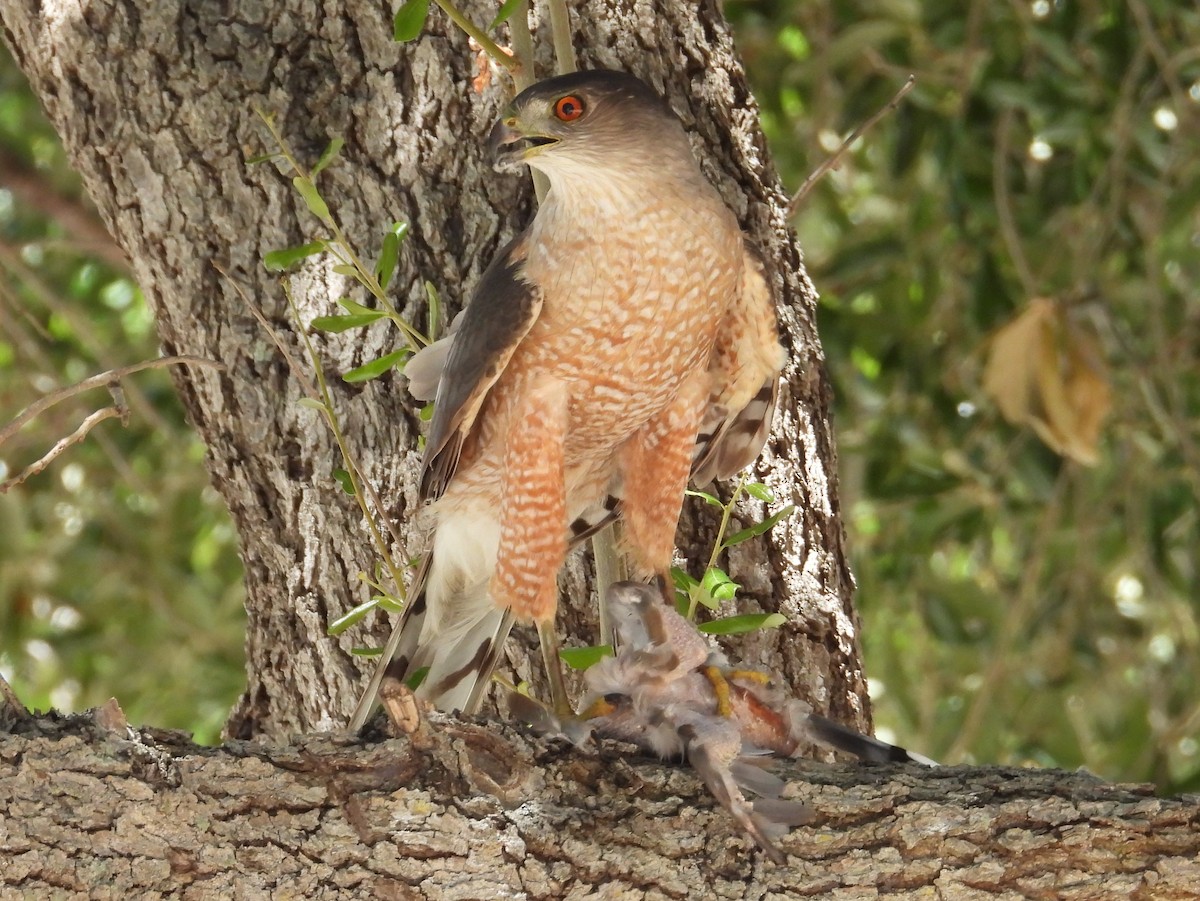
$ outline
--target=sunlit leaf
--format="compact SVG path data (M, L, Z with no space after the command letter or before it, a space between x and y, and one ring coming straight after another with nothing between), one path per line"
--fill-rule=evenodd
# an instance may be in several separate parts
M722 543L723 548L728 548L744 542L752 538L762 535L783 519L790 515L795 509L795 505L789 505L776 513L764 520L729 536Z
M729 635L745 633L767 628L774 628L786 622L786 617L777 613L769 614L746 614L727 617L700 624L696 628L705 634L714 635Z
M431 341L437 340L442 326L442 306L439 294L432 282L425 281L424 286L428 302L428 336Z
M562 649L559 653L560 658L571 668L577 670L585 670L604 658L613 654L612 646L606 645L601 645L578 648Z
M400 245L408 230L407 224L398 222L393 224L384 237L379 258L375 268L375 275L381 287L386 289L392 278L397 265Z
M328 207L312 181L304 176L297 176L292 179L293 185L300 194L309 210L316 216L324 222L331 222L332 218Z
M715 566L707 569L701 581L701 588L716 602L731 600L735 595L740 585L736 583L720 568Z
M405 605L400 600L387 595L377 595L372 597L372 601L381 608L390 613L401 613Z
M748 482L743 485L743 489L754 498L767 503L772 503L775 499L773 494L767 486L758 482Z
M264 255L263 260L266 269L273 272L284 271L304 259L327 250L324 241L316 241L304 244L272 251Z
M372 324L387 315L378 311L366 314L317 317L312 321L311 326L315 329L328 332L337 333Z
M411 353L409 349L405 348L387 354L343 374L343 380L350 383L362 382L379 377L407 358Z
M493 30L508 20L521 4L522 0L505 0L497 14L488 27L489 31Z
M297 404L302 407L313 409L323 412L326 410L325 404L319 399L311 397L303 397L297 400Z
M378 605L374 598L355 607L333 621L327 629L327 635L334 636L340 634L363 619L369 612Z
M429 6L429 0L407 0L395 13L393 21L393 37L396 42L408 42L417 38L422 31L427 17Z
M329 165L332 163L344 145L344 139L340 137L334 137L326 147L311 172L311 177L314 178Z
M351 476L349 472L342 468L338 468L333 471L332 475L342 488L346 494L353 496L355 493L355 487Z
M700 490L688 489L685 493L689 496L701 498L707 503L720 509L724 509L724 503L712 494Z

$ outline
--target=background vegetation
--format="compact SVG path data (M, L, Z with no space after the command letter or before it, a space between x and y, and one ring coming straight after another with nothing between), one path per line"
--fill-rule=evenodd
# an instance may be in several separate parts
M822 294L822 336L836 388L842 487L878 725L893 738L940 759L1088 767L1110 778L1154 780L1167 792L1200 789L1200 526L1196 499L1200 488L1200 307L1193 298L1200 276L1200 11L1167 1L987 3L731 2L726 11L734 21L782 177L792 187L915 73L917 88L807 198L796 220L811 274ZM116 695L133 720L185 727L212 741L241 684L240 574L233 533L203 474L202 459L163 373L149 371L125 382L134 414L128 430L106 423L40 476L0 498L0 670L29 704L77 710ZM153 329L141 297L88 212L61 151L10 61L0 60L0 424L47 389L156 354ZM57 408L0 449L0 479L34 459L108 398L98 392Z

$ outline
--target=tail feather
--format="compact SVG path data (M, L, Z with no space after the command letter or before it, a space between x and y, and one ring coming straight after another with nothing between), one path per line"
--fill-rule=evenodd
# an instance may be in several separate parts
M352 731L361 728L374 709L379 689L385 677L406 681L425 671L415 693L442 710L477 711L514 620L510 612L497 608L487 592L495 562L500 527L493 514L452 512L441 515L432 543L410 591L410 599L385 646L379 662L352 715L349 726Z

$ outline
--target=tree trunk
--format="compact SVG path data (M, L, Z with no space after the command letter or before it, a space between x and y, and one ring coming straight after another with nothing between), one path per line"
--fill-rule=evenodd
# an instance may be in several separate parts
M862 767L789 760L782 768L796 794L815 810L815 820L780 839L789 863L776 867L744 837L689 770L605 748L586 755L563 743L530 740L499 724L481 726L435 715L410 737L365 745L341 733L309 736L282 747L235 741L221 749L197 748L179 734L131 731L114 704L93 716L36 719L0 702L0 899L56 897L402 899L835 897L839 899L1194 899L1200 880L1200 798L1157 799L1149 786L1113 786L1084 773L996 768Z
M340 160L319 177L322 192L362 257L375 259L387 224L397 219L413 225L392 290L396 305L417 322L424 321L424 280L434 283L452 310L458 307L495 251L532 213L528 180L494 173L484 160L484 135L511 87L497 76L479 93L471 87L478 63L465 38L435 9L420 39L404 46L391 42L390 4L376 0L284 0L266 5L106 0L49 7L31 0L0 0L7 43L34 86L155 311L164 352L221 359L228 371L176 368L174 378L190 418L208 447L207 466L237 525L248 593L248 687L229 723L229 734L243 738L328 728L342 723L363 681L363 664L349 653L353 646L381 643L388 627L380 617L335 639L325 633L330 622L370 596L355 574L373 569L375 557L359 509L332 478L341 456L318 412L300 405L298 380L241 295L259 308L298 360L307 359L277 278L263 270L263 253L309 240L320 231L281 165L249 165L246 159L275 149L255 110L271 115L301 162L310 166L334 135L347 141ZM816 709L863 729L870 724L842 540L825 376L814 324L814 294L781 213L783 196L767 157L753 102L716 2L611 0L576 4L572 12L581 65L629 69L661 89L693 134L703 165L769 259L792 359L773 438L760 466L759 476L800 511L765 540L739 545L728 567L744 588L742 609L782 610L789 624L743 642L738 655L781 672ZM418 409L395 372L365 384L344 384L337 375L400 346L398 333L381 328L315 337L349 444L395 520L405 525L414 506ZM303 320L334 313L337 298L354 293L324 257L287 279ZM595 643L590 563L575 559L564 581L562 628L569 644ZM705 558L715 527L709 511L688 508L678 542L688 558ZM510 656L521 677L537 679L536 641L519 629ZM404 560L420 549L420 535L402 525ZM496 4L466 5L476 22L487 22Z

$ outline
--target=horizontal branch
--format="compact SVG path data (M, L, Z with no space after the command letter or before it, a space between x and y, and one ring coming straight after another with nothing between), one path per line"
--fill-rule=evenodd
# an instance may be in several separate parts
M109 370L83 380L78 383L51 392L33 402L0 430L0 446L11 439L23 426L46 410L69 398L93 389L111 386L127 376L144 370L182 364L204 366L223 370L226 366L221 362L193 355L178 355L159 358Z
M778 769L817 816L780 840L789 864L774 866L744 838L690 770L607 747L590 754L559 741L532 739L505 725L434 716L409 738L365 741L345 734L308 735L282 747L237 741L220 748L197 748L177 733L130 730L112 703L95 715L32 717L23 711L0 709L0 795L7 800L6 819L0 821L0 891L38 897L64 891L134 896L269 897L320 885L323 898L583 897L602 890L612 897L689 897L701 886L708 897L821 896L888 898L946 897L1187 898L1200 881L1200 798L1157 799L1148 786L1111 785L1085 773L988 767L847 766L785 760Z

